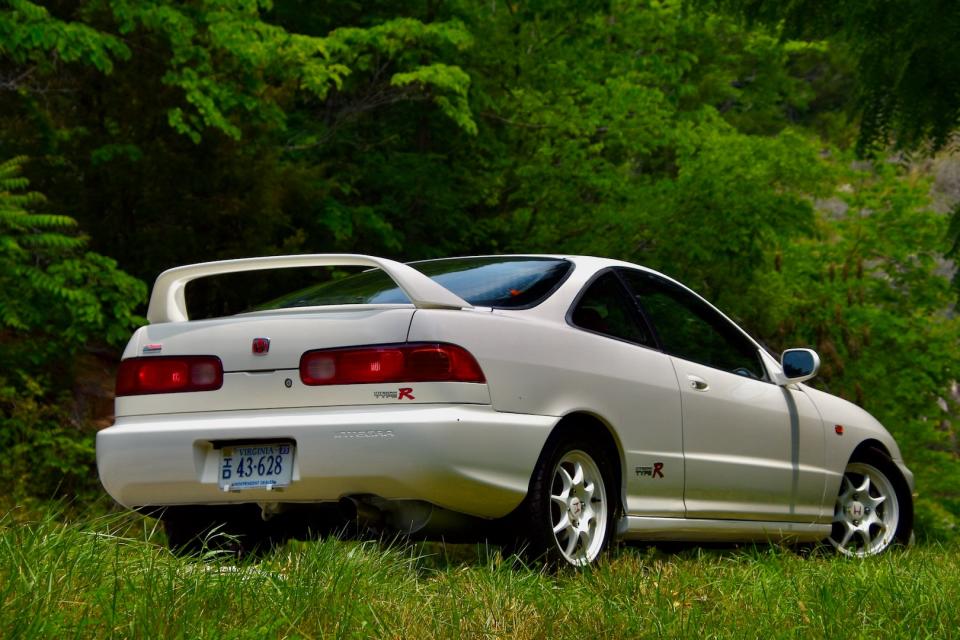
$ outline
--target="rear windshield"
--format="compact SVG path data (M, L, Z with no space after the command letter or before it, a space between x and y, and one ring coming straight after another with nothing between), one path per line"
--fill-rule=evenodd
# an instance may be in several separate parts
M483 257L434 260L409 264L474 306L485 306L499 308L522 308L536 305L548 296L562 281L572 267L569 261L549 258ZM326 305L410 303L409 299L383 271L375 269L310 286L255 307L252 311Z

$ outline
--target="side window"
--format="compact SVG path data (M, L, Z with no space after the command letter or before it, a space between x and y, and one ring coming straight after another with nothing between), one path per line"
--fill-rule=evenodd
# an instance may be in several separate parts
M612 271L603 274L591 283L578 302L571 316L571 322L576 326L594 332L648 346L654 346L653 340L635 310L627 292L616 275Z
M757 349L737 328L701 300L675 284L649 273L624 269L622 273L641 307L654 327L665 350L672 355L722 370L757 379L764 379L765 373Z

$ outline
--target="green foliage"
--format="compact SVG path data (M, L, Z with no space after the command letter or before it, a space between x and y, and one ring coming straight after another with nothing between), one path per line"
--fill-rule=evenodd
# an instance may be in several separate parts
M767 33L746 31L722 17L686 13L673 3L618 2L601 12L570 3L551 3L540 10L522 6L511 12L473 3L461 9L486 48L470 51L464 69L477 71L473 85L474 109L482 119L479 139L461 141L464 152L448 151L458 165L472 166L473 192L463 193L474 219L486 225L501 250L589 253L636 259L681 277L714 298L746 286L761 263L765 245L773 238L799 236L813 229L811 198L827 186L830 173L810 135L793 128L790 116L812 103L813 85L793 74L789 65L821 56L828 65L824 46L781 42Z
M44 202L43 196L35 192L23 192L29 183L20 174L20 166L25 158L15 158L0 164L0 259L0 323L6 328L24 330L32 328L36 323L44 321L47 310L29 298L33 292L58 298L65 304L74 292L61 287L45 268L30 260L33 255L42 260L63 251L70 251L82 245L83 239L58 233L59 229L75 225L75 221L65 216L31 213L27 208Z
M33 212L33 208L44 204L45 200L41 193L26 191L30 183L20 175L23 158L14 158L0 164L0 327L13 335L21 331L46 338L48 344L33 345L31 360L37 362L53 353L74 353L91 339L105 339L115 346L123 343L126 329L143 321L133 312L146 296L144 284L117 269L114 261L91 252L83 253L85 238L63 232L77 224L71 217ZM15 349L15 346L0 345L0 349Z
M404 87L414 85L426 86L449 91L454 99L441 94L434 97L434 101L442 112L466 132L475 135L477 131L477 127L473 120L467 98L470 81L469 76L458 67L439 63L426 66L411 72L395 74L391 80L391 84L398 87Z
M960 29L960 7L951 0L894 2L882 0L797 0L790 2L771 0L708 0L694 3L709 7L719 6L749 20L779 27L786 38L831 39L847 47L856 61L857 106L862 118L860 140L862 150L877 144L882 148L892 141L904 148L915 148L929 142L940 148L948 142L960 122L960 42L956 37Z
M66 233L77 224L71 217L34 212L46 201L40 193L28 191L29 182L19 174L24 158L14 158L0 164L0 359L4 364L0 379L0 447L7 459L0 472L0 480L15 497L75 495L92 485L94 460L93 437L82 420L71 418L67 410L74 358L88 346L98 344L123 345L131 329L144 321L134 312L146 296L144 284L119 270L113 260L91 252L83 253L84 238Z
M955 261L960 260L960 202L951 211L950 218L950 222L947 234L948 249L945 255ZM954 273L953 282L958 292L960 292L960 272Z
M29 65L21 78L36 72L50 72L58 62L89 64L104 73L111 73L117 60L129 60L131 53L127 45L116 35L103 33L86 24L61 20L51 15L47 8L27 0L6 0L7 8L0 11L0 55L20 65Z
M4 451L5 462L0 472L0 480L5 485L4 505L37 508L55 497L66 497L82 502L94 501L100 492L96 480L94 435L87 426L72 419L67 409L72 400L69 393L53 391L64 382L46 377L33 377L21 367L10 367L0 378L0 451Z
M697 148L683 151L677 157L678 177L658 187L650 205L654 210L647 224L646 251L637 257L675 275L726 308L762 269L769 244L808 235L814 228L814 211L809 197L822 191L828 171L817 156L817 149L808 139L788 130L774 138L760 138L723 130L704 136Z
M339 29L322 38L292 32L263 20L263 12L270 9L271 3L246 0L213 0L187 5L173 1L147 3L134 0L115 0L108 3L86 2L81 13L103 25L96 35L105 42L135 39L166 49L162 84L177 89L181 96L166 111L168 124L197 144L206 130L219 131L233 139L240 139L243 125L252 123L283 128L287 119L285 107L291 96L303 93L306 99L324 100L331 91L343 90L348 76L394 62L400 70L392 74L390 84L399 87L414 85L432 93L442 112L469 130L473 124L464 98L469 79L458 69L442 65L420 64L414 53L418 47L465 47L471 38L457 22L429 24L406 18L391 19L368 29ZM61 40L39 43L49 51ZM20 48L38 46L29 39ZM99 70L110 71L112 67L95 64ZM69 25L78 30L84 25Z

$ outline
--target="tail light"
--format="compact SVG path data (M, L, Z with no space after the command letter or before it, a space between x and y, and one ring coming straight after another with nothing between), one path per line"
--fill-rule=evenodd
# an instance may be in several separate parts
M303 383L309 385L331 385L400 382L425 382L448 381L484 383L486 378L473 356L463 348L455 345L438 343L404 343L393 345L319 350L303 353L300 363L300 376Z
M219 389L223 383L223 368L220 359L214 356L154 356L152 357L132 358L121 361L116 382L116 396L206 391Z

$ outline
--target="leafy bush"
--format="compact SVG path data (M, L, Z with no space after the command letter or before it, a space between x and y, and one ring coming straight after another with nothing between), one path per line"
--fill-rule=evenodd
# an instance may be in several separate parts
M127 338L130 329L144 321L133 312L145 300L145 285L117 268L115 261L95 253L83 251L87 239L73 232L77 223L67 216L35 212L46 201L40 193L28 191L29 182L21 176L22 156L0 163L0 359L5 365L0 371L0 449L5 459L0 468L0 481L8 491L6 499L19 504L29 499L82 494L96 481L93 433L86 416L75 414L72 390L75 358L94 345L118 346Z

